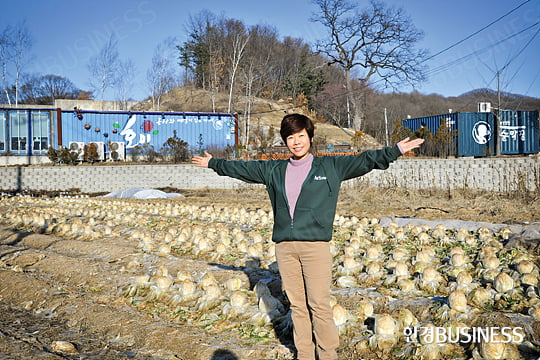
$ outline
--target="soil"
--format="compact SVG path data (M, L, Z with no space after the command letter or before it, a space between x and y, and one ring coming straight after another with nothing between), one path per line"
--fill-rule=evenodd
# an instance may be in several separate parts
M291 333L283 332L279 337L272 333L272 324L262 328L263 334L244 323L191 313L171 312L159 298L152 299L125 295L126 289L136 275L166 267L171 275L183 269L192 274L212 273L221 285L229 278L239 278L252 289L259 280L270 277L269 288L276 297L280 296L279 282L270 270L254 270L233 261L214 261L206 255L177 252L165 255L141 251L139 243L127 235L131 230L113 226L107 235L92 236L50 232L12 221L14 211L21 213L47 211L46 201L40 198L34 204L26 198L11 198L0 203L0 211L3 215L0 225L0 359L266 359L292 359ZM411 191L402 189L378 189L344 188L341 194L338 208L339 215L373 218L392 217L433 220L449 219L509 224L532 224L540 222L540 206L537 194L497 194L482 192ZM237 208L250 212L271 209L264 190L256 188L248 190L194 190L164 189L184 194L185 198L139 202L122 199L98 200L94 197L69 200L66 212L59 217L69 223L79 217L96 228L104 229L107 222L94 213L84 214L85 209L98 208L103 204L117 204L135 209L140 203L150 208L169 202L195 206L202 210L207 206ZM360 300L370 296L361 289L333 289L338 302L353 312ZM342 359L358 359L363 346L356 333L356 337L344 336L339 352ZM170 217L153 215L149 212L143 224L132 226L160 232ZM538 323L528 316L528 339L535 347L540 336ZM538 355L534 347L521 354L525 358ZM528 255L538 264L538 251L530 250ZM518 316L525 311L506 312L508 316ZM418 302L418 312L425 308L425 303ZM190 220L190 224L201 225L200 221ZM373 358L379 358L378 353L371 352ZM391 303L385 303L384 308L389 309Z

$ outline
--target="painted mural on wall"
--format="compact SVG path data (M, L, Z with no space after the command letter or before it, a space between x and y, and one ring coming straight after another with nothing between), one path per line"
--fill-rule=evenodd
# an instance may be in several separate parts
M519 126L513 126L509 121L501 122L501 130L500 132L501 142L512 141L519 141L523 142L526 141L526 134L527 126L523 125Z
M230 114L163 113L93 112L75 111L63 122L62 143L67 145L70 141L89 142L96 142L121 141L125 143L126 150L132 149L138 146L151 145L158 149L162 147L164 142L176 131L178 137L192 146L196 145L202 139L206 146L215 146L223 148L234 145L234 117Z
M472 134L473 139L477 144L484 145L488 143L491 139L491 136L492 132L491 127L489 123L485 121L478 121L473 125Z
M152 135L156 135L159 134L159 130L154 130L154 123L150 120L144 120L141 126L142 132L138 133L135 131L134 126L137 121L137 115L131 115L123 128L119 134L124 137L124 141L126 142L126 149L130 149L140 145L150 144L152 139Z

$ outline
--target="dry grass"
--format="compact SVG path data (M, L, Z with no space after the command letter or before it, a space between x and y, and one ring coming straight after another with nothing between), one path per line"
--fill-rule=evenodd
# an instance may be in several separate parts
M540 204L538 200L538 193L498 193L490 191L469 189L457 190L444 190L436 189L414 190L399 188L390 188L386 189L376 188L357 188L347 189L341 193L340 212L351 214L356 213L377 217L386 216L410 217L433 220L442 219L452 219L468 221L481 221L512 224L517 223L540 221Z
M160 111L196 112L227 112L228 102L228 94L224 93L216 94L215 103L215 107L213 107L209 91L187 87L179 87L164 95ZM251 119L251 130L258 126L271 126L278 130L282 119L285 114L298 112L309 116L313 119L316 118L315 114L308 110L306 106L297 106L290 100L279 100L275 101L258 98L253 99ZM335 144L350 143L355 131L345 129L323 122L316 122L316 137L325 142ZM233 111L243 111L246 106L244 97L238 97L235 101L235 106ZM373 147L378 145L375 139L367 136L367 140ZM145 103L143 108L137 110L151 110L151 103ZM240 122L244 122L244 116L240 114Z
M540 221L540 204L538 192L520 192L498 193L489 191L468 189L458 190L442 190L436 189L416 190L400 188L369 188L358 185L353 187L342 187L340 194L337 213L341 215L363 217L407 217L431 220L444 219L453 219L467 221L483 221L487 222L513 224ZM232 203L236 203L240 207L270 210L270 204L266 191L261 187L241 187L236 190L218 190L214 189L194 190L173 190L186 195L188 201L197 204L220 206L228 206ZM170 192L174 189L164 189Z
M454 219L468 221L482 221L508 224L540 221L540 203L538 199L538 193L518 192L503 193L481 190L466 189L458 190L445 190L435 189L415 190L400 188L372 188L364 189L357 187L342 190L339 211L351 214L361 213L366 216L373 216L378 217L385 216L412 217L432 220L441 219Z

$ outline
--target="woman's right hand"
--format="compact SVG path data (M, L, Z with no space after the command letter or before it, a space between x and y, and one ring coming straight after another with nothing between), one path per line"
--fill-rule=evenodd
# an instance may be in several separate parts
M208 166L209 161L212 157L212 155L205 151L204 156L195 156L193 157L191 163L198 167L203 167L207 168Z

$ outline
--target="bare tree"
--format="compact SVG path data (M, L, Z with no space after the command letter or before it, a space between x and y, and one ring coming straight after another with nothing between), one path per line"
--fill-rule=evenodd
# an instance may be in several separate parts
M90 58L88 66L91 75L90 82L90 86L93 91L99 93L99 99L103 101L105 91L116 83L116 75L119 65L119 55L117 41L112 33L108 40L100 51L96 56Z
M323 91L322 91L313 98L313 106L321 116L329 120L334 124L340 127L347 127L348 123L347 114L347 104L346 102L347 92L342 83L334 82L326 85Z
M20 93L20 98L22 103L27 104L42 104L41 101L42 92L41 81L42 76L38 74L24 74L22 77L22 83Z
M174 58L173 51L175 47L174 43L176 40L172 38L168 38L164 42L157 45L152 58L152 64L150 68L147 72L147 78L151 94L154 110L160 110L161 100L163 95L175 87L178 83L174 67Z
M222 39L221 35L219 34L220 30L213 27L207 30L207 34L206 45L209 58L208 59L207 69L208 75L207 73L208 91L209 89L212 105L212 111L216 112L216 105L215 103L216 97L220 90L220 88L223 84L223 80L225 75L225 60L223 56L223 51L220 40Z
M32 40L25 22L21 23L15 28L13 36L13 52L15 67L15 105L17 106L18 102L19 88L20 77L27 58L28 52L32 45Z
M40 77L40 90L41 98L48 104L53 105L56 99L75 99L80 92L70 80L64 77L50 74Z
M0 61L1 69L2 85L7 101L7 103L11 105L11 97L9 93L8 74L8 65L10 61L13 46L12 45L12 30L10 26L6 26L0 34Z
M49 105L53 105L56 98L57 99L76 99L81 92L69 79L56 75L50 74L46 75L32 74L25 74L20 78L22 79L19 94L21 102L26 104Z
M263 79L269 66L269 60L271 56L271 45L266 40L268 37L268 33L274 31L266 27L254 26L249 31L250 40L247 46L243 63L245 63L240 70L240 79L245 90L246 102L245 100L243 131L244 135L243 140L243 145L248 145L249 141L251 118L251 110L254 97L258 95L262 89Z
M28 58L28 52L32 45L32 39L24 21L13 27L7 26L0 35L0 59L2 70L1 70L4 92L7 98L9 104L11 104L11 98L14 97L15 106L19 100L20 83L23 69ZM13 64L14 94L10 94L9 73L10 64Z
M227 20L225 26L226 26L225 45L228 50L229 64L229 96L227 112L230 113L232 108L232 103L234 84L237 72L250 36L246 31L242 22L235 20Z
M422 38L423 33L415 28L410 19L404 13L402 9L389 8L382 2L375 0L370 1L370 7L366 9L360 9L357 2L350 0L312 0L319 8L320 12L314 15L312 20L325 26L328 32L327 38L316 43L318 51L328 57L331 62L339 65L344 73L349 99L354 109L354 114L352 126L355 130L361 130L364 116L363 110L353 90L353 81L351 71L356 67L363 68L358 79L362 86L367 86L374 75L386 84L394 87L403 82L414 84L424 79L424 68L422 62L427 53L423 50L417 50L414 45Z
M134 61L129 59L125 61L119 61L116 84L117 98L120 103L120 109L127 110L127 102L131 97L131 91L134 86L134 81L136 73L136 67Z

